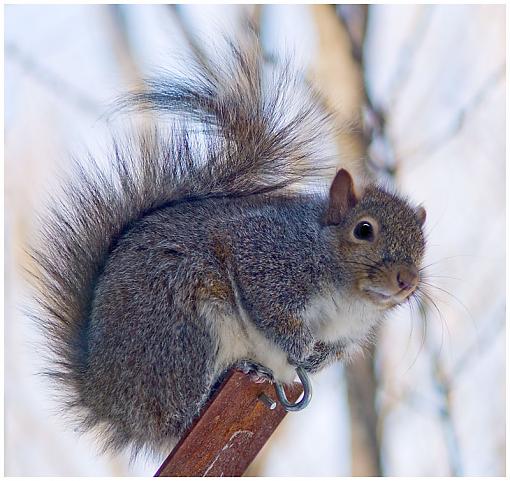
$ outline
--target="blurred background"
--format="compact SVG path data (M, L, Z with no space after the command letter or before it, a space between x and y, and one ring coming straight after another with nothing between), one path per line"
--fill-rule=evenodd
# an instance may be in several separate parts
M13 476L62 475L153 475L161 460L139 460L129 465L129 457L98 455L93 438L77 435L60 416L45 380L36 374L42 369L38 335L21 310L28 300L21 269L30 265L23 249L32 232L36 212L61 167L73 155L86 160L85 151L101 157L111 140L110 123L104 114L121 93L143 86L143 79L161 67L172 68L194 51L206 55L222 55L210 46L221 32L238 32L243 15L251 14L260 27L264 49L270 54L293 53L296 63L319 88L338 125L346 126L338 136L339 165L394 185L427 208L428 266L427 291L431 299L421 311L402 308L379 330L376 344L350 366L335 365L316 376L314 400L304 412L289 414L249 469L249 475L368 476L505 476L505 6L388 6L326 5L192 6L138 5L40 6L5 6L5 474Z

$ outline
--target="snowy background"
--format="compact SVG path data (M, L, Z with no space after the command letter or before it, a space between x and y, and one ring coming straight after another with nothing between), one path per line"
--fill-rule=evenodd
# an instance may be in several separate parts
M248 9L260 18L264 48L269 52L293 51L297 62L317 82L338 118L354 125L368 124L368 146L359 140L358 130L339 136L340 164L382 177L427 207L428 253L430 293L438 307L429 304L424 313L402 309L385 324L372 351L350 367L334 366L316 377L314 401L304 412L289 415L248 471L253 475L405 475L409 476L470 475L501 476L505 474L505 6L369 6L366 26L359 20L363 9L322 6L288 5ZM37 334L21 310L27 299L20 269L30 263L22 250L34 225L34 211L68 157L88 151L102 155L110 139L110 126L104 114L114 99L163 65L169 69L197 44L212 56L219 53L206 47L222 30L235 31L245 7L167 6L16 6L5 6L5 475L153 475L160 462L154 459L129 465L127 456L99 456L92 438L77 436L57 413L47 385L36 373L42 369ZM356 168L367 146L372 158ZM365 105L380 116L374 127Z

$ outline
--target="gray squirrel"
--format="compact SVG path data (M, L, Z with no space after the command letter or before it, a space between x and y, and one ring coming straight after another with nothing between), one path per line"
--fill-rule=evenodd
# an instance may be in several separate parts
M104 449L118 450L128 446L160 452L170 449L190 425L225 372L234 365L250 372L255 380L267 378L286 384L294 380L296 365L313 374L336 360L349 358L391 309L409 299L417 291L425 245L423 230L425 210L373 183L358 188L345 168L338 171L327 193L292 191L292 187L317 175L321 167L317 157L330 122L313 87L296 80L288 65L265 74L259 46L242 47L231 43L222 64L192 65L190 77L169 76L149 83L148 90L128 96L127 104L172 115L173 123L167 134L155 131L115 145L111 174L104 173L93 163L89 170L75 164L75 176L47 214L32 252L39 310L35 316L49 340L54 362L49 375L57 381L68 408L74 411L83 429L92 429L100 435ZM298 83L307 96L294 98L287 93Z

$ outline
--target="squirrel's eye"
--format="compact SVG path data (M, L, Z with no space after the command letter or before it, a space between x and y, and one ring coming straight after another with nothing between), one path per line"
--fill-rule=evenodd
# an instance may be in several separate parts
M372 226L369 222L365 221L362 221L357 224L354 230L354 235L357 239L370 241L373 240L374 236L374 231Z

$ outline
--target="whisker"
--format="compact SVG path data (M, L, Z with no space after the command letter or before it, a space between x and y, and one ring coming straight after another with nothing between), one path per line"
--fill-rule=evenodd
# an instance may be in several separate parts
M477 329L476 322L474 318L468 308L457 296L445 289L431 283L430 282L422 281L421 283L431 288L436 289L448 295L456 301L465 311L467 313L476 329Z
M341 262L345 263L352 264L366 267L377 270L382 272L382 269L381 269L376 266L360 262L352 261L345 261L345 260Z
M445 327L448 336L448 339L451 339L451 334L449 330L447 322L437 304L429 293L422 289L422 294L427 300L434 308L438 314L441 324L442 329L441 334L441 341L440 345L439 352L442 352L444 341L444 331Z
M363 254L358 254L362 257L366 259L371 263L372 263L373 267L378 269L382 271L381 267L381 263L379 261L375 260L368 256Z
M421 295L421 292L419 292L420 296L416 296L419 301L418 306L419 306L419 310L421 314L423 330L422 333L422 340L418 354L419 355L424 348L427 337L428 327L428 313L425 304Z
M483 257L479 256L466 254L461 254L459 255L449 256L438 260L422 267L419 270L420 272L434 265L436 265L441 262L461 257L468 257L477 258L481 259Z
M433 275L427 274L420 277L423 279L436 278L443 278L455 280L462 282L463 282L466 280L451 276L439 275Z
M402 360L405 358L410 349L411 344L413 335L414 327L414 314L415 314L413 305L412 301L414 300L412 295L407 299L407 303L409 307L410 315L410 329L408 337L407 342L406 348L403 355Z
M405 372L409 372L416 363L424 347L425 343L426 336L427 330L427 315L425 310L424 310L417 292L409 298L415 301L418 308L418 311L422 314L421 317L423 329L422 332L422 339L418 350L411 363Z

